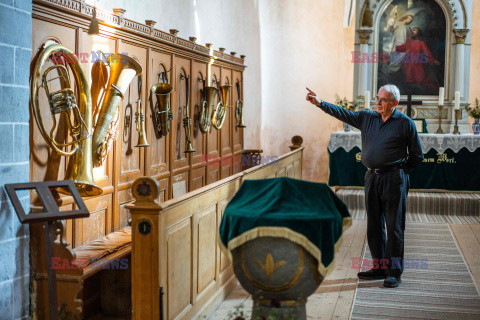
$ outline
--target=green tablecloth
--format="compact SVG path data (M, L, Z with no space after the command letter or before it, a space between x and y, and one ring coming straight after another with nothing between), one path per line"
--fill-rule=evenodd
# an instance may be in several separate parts
M319 261L319 271L323 274L327 273L334 259L334 253L340 242L344 226L349 226L351 222L350 215L346 206L331 190L327 185L283 177L279 178L258 180L246 180L227 206L219 229L221 245L226 248L230 257L232 250L248 241L261 236L284 237L301 245Z
M461 148L457 153L448 148L442 154L433 149L424 154L425 159L421 165L410 173L410 188L415 189L435 189L463 191L480 191L480 147L472 152L465 148ZM364 186L364 176L367 169L360 161L361 151L359 147L355 147L348 152L344 148L339 148L333 152L329 152L330 159L329 161L330 165L329 186Z

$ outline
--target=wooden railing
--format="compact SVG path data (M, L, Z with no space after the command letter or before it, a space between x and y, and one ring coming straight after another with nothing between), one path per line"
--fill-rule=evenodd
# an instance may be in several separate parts
M285 176L298 179L302 179L302 167L303 147L279 157L275 162L257 166L166 202L159 204L156 200L161 189L156 180L147 177L138 179L132 186L132 192L136 200L132 205L128 205L132 218L132 297L133 319L160 319L160 311L163 307L163 319L191 319L210 314L235 286L236 282L230 262L217 246L219 225L225 208L244 180L269 178ZM161 291L165 292L163 297Z

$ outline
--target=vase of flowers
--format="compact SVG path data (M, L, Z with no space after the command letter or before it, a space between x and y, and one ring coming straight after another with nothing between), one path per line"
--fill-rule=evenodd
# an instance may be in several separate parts
M477 97L475 100L475 106L473 107L468 106L470 105L466 105L465 108L468 114L473 118L474 118L474 122L472 125L472 130L474 135L479 135L480 133L480 105L479 100Z
M356 109L357 103L356 101L349 102L347 98L345 96L342 100L338 94L335 94L335 104L341 107L350 111L354 111ZM345 132L349 132L351 129L351 125L348 124L344 122L343 125L344 130Z

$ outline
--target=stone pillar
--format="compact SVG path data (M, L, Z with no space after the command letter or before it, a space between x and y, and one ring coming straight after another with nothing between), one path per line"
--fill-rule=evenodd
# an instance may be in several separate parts
M465 40L467 35L470 30L468 29L454 29L455 36L456 40L456 52L455 75L455 91L460 91L461 97L465 99L465 85L464 81L465 75Z
M369 44L370 36L374 30L368 29L357 29L357 33L359 34L360 42L360 46L361 56L362 60L367 60L362 62L359 69L358 77L357 96L363 96L368 89L368 65L369 67L368 59L364 59L365 56L369 56Z
M2 66L0 70L0 142L2 150L0 154L0 319L23 319L28 317L30 304L29 287L30 270L29 265L29 232L28 225L21 225L2 186L7 183L29 182L29 70L32 53L31 45L32 41L32 2L28 0L2 1L0 8L0 55L2 59ZM28 209L30 200L27 192L19 194L23 207Z

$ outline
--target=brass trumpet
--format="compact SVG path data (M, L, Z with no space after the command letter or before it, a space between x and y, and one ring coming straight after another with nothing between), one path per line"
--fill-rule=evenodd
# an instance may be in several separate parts
M219 91L217 88L209 86L208 87L204 84L206 83L205 79L200 79L203 83L203 99L200 116L199 128L203 133L207 133L209 129L212 122L213 111L215 99L215 97Z
M115 134L111 131L111 124L116 122L118 106L129 84L133 78L141 73L142 69L139 63L124 55L111 55L106 59L110 67L110 75L108 85L104 93L102 106L99 111L97 123L94 132L93 127L94 120L93 115L91 93L86 76L80 63L74 53L64 46L52 41L47 41L42 47L33 64L32 73L30 80L30 103L35 120L43 137L48 145L58 154L66 156L73 156L68 165L65 179L73 180L82 196L93 196L101 194L103 190L94 184L93 173L93 164L100 165L108 151L107 147ZM49 135L45 129L38 102L39 87L45 87L54 124ZM53 140L53 135L56 125L55 114L65 113L67 118L67 125L72 142L63 144ZM60 63L48 68L41 77L41 72L46 62L51 58L57 63L52 55L64 57L66 65L69 65L75 79L78 98L78 106L68 79L68 69ZM57 70L60 78L64 79L61 90L51 93L48 87L48 82L55 79L47 80L46 75L53 70ZM70 146L71 151L65 151L61 149ZM69 190L58 190L67 194ZM72 115L73 121L69 120Z
M192 153L196 151L193 147L191 137L191 132L190 127L192 123L192 121L190 117L189 116L189 77L182 74L181 73L180 78L181 80L185 80L186 92L186 103L184 107L184 111L183 126L185 130L185 144L186 148L185 153Z
M238 100L236 101L235 112L235 117L237 125L237 127L243 128L246 127L243 116L243 102L240 98L240 83L238 80L236 84L237 94Z
M228 95L231 87L233 86L229 85L220 85L219 87L221 95L221 98L215 109L212 119L212 124L215 129L220 130L222 127L224 123L226 117L228 105L227 104Z
M162 73L158 76L163 78L163 83L158 83L152 86L151 93L155 96L157 100L155 105L155 109L153 113L154 116L155 128L159 137L165 136L169 133L171 120L173 119L173 114L170 107L170 95L173 90L173 86L167 83L166 73Z
M141 76L139 77L138 78L138 97L137 104L136 121L137 126L136 127L138 133L139 133L137 145L134 147L148 147L150 146L147 141L146 139L145 124L145 115L143 111L142 104L141 96L142 84L142 80Z

